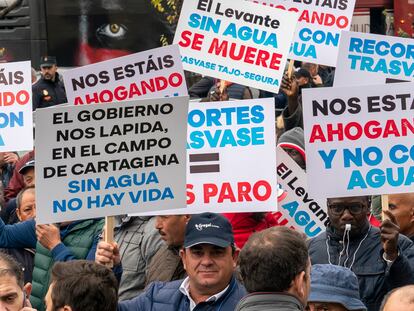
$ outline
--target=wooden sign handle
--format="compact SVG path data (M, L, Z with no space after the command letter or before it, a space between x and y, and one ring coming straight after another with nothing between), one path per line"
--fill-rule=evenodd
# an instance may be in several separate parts
M104 236L104 241L108 243L112 243L114 240L114 227L115 221L114 216L109 216L105 217ZM108 268L112 268L113 266L113 262L111 263L109 263L106 265Z
M292 76L294 64L294 60L293 59L289 60L289 61L287 73L289 80Z
M382 220L388 219L388 218L384 212L385 211L387 211L389 206L389 198L387 194L383 194L382 196L381 194L381 198L382 214Z

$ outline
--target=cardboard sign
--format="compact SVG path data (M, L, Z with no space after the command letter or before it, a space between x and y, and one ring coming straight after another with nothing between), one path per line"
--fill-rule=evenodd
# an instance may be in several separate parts
M188 97L176 97L175 98L155 99L98 105L88 107L72 106L58 107L51 109L41 109L37 112L36 159L36 183L37 223L48 223L124 214L129 213L183 207L185 203L185 185L186 157L185 150L187 125L181 121L186 119L188 110Z
M137 99L161 97L182 96L188 95L184 74L180 59L178 47L173 45L165 47L149 50L70 70L64 72L63 75L68 101L70 104L79 105L86 105L98 103L105 103L117 101L125 101Z
M248 2L243 2L228 0L186 0L184 2L174 39L174 43L179 44L184 69L205 75L273 92L278 92L287 57L297 21L297 14L280 10L270 10L264 6Z
M31 61L23 61L25 62L0 63L0 152L33 150L33 129L32 106Z
M350 29L353 12L356 0L324 1L271 0L250 0L250 1L268 6L268 10L273 10L281 9L286 11L299 12L299 21L296 30L293 43L288 58L291 59L332 66L336 65L337 61L339 41L340 41L341 31Z
M343 32L340 43L338 60L335 73L334 86L349 86L381 84L388 82L387 79L405 81L414 81L414 39L406 38L351 32Z
M303 95L303 108L305 124L305 142L306 146L308 185L313 196L328 197L339 197L412 192L414 184L414 123L413 114L414 108L413 83L396 83L392 84L368 86L362 87L324 88L305 89Z
M278 195L281 199L278 203L278 211L276 214L279 216L278 223L282 225L287 226L304 233L310 238L314 237L326 230L328 219L326 203L326 199L317 199L308 193L308 189L305 171L281 148L277 146L277 157L278 161L277 166L278 183L280 184L283 194Z
M188 161L187 174L187 208L150 213L158 215L192 214L210 211L219 213L228 212L244 212L277 211L277 205L275 134L273 100L268 98L263 99L201 103L190 103L188 119L187 157Z

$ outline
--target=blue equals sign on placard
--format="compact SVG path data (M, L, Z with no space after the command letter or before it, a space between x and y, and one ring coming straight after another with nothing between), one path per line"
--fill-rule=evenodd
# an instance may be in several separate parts
M219 160L219 153L204 153L202 154L190 154L189 156L190 168L190 174L203 173L209 173L220 172L220 167L219 163L217 163Z

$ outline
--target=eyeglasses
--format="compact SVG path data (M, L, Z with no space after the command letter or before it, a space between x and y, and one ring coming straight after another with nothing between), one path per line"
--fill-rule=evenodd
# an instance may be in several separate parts
M336 204L328 204L328 207L333 215L337 216L341 216L344 212L346 208L352 215L358 215L362 213L364 209L365 205L361 203L355 202L356 203Z

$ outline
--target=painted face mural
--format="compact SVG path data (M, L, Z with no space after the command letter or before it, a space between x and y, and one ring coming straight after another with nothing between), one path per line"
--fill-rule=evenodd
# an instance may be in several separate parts
M47 19L49 50L50 54L59 55L59 66L80 66L101 61L170 44L172 41L181 6L182 0L93 0L59 1L47 0L48 19Z

